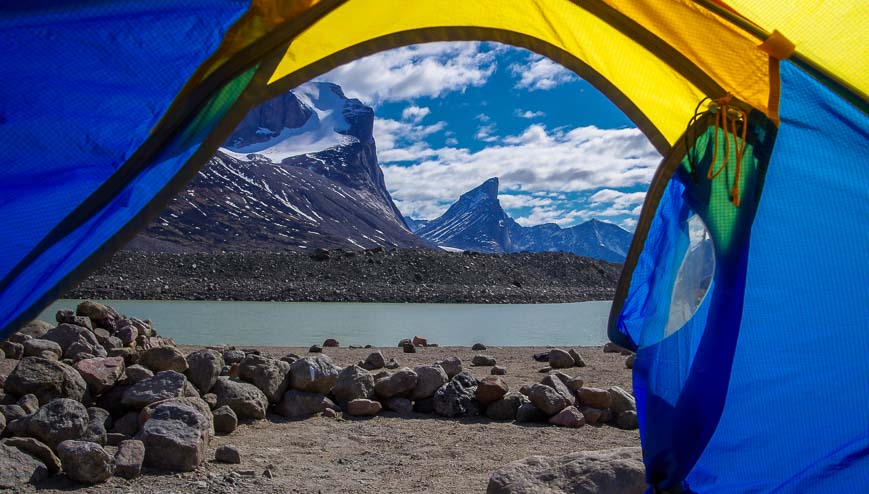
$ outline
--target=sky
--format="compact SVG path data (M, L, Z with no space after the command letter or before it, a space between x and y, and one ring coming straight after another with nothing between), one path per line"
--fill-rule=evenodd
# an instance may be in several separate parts
M628 118L589 83L553 61L525 50L495 43L451 42L420 44L379 53L341 66L317 79L340 84L348 97L355 97L375 109L374 137L387 188L402 213L416 219L434 219L444 212L460 195L493 176L500 179L499 200L506 211L523 226L553 222L566 228L593 218L614 223L633 231L646 190L661 156Z

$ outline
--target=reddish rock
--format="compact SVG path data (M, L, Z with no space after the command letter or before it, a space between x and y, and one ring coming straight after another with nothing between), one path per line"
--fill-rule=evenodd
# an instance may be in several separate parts
M601 388L583 387L577 390L577 395L581 403L582 404L590 407L602 409L609 408L612 404L612 397L608 391Z
M340 346L340 345L339 341L333 338L328 338L330 339L326 339L322 345L322 347L327 348L335 348Z
M549 423L554 425L571 428L578 428L583 426L586 424L586 420L583 414L575 407L571 406L564 409L560 412L549 419Z
M508 387L502 378L495 376L488 376L481 380L478 385L475 394L476 399L483 404L488 404L500 399L508 392Z
M429 346L427 339L422 337L414 336L412 340L412 344L415 346L420 346L425 347Z
M94 393L99 394L115 385L124 376L125 366L123 357L102 357L82 360L74 364L74 367L89 386Z

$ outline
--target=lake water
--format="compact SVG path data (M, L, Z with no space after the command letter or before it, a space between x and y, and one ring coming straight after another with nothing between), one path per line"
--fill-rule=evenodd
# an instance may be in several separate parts
M110 301L102 301L129 316L152 320L160 335L172 337L180 344L258 346L307 346L321 343L327 338L337 338L343 346L371 344L377 346L393 346L401 339L418 335L442 346L469 346L477 342L501 346L579 346L602 345L607 341L606 328L611 302L589 302L562 304L392 304L370 303L312 303L208 301ZM57 300L39 318L53 322L55 312L62 308L75 308L78 300Z

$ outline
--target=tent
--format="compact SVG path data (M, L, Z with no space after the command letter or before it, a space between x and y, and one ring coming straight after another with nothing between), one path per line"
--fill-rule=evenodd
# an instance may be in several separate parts
M201 168L250 108L340 64L382 50L420 42L454 40L491 40L527 48L565 65L596 86L629 116L665 157L651 185L613 306L609 335L614 342L637 351L634 379L647 477L656 492L853 492L869 485L869 267L869 247L869 3L862 0L772 2L760 0L149 0L107 1L31 0L5 3L0 12L0 239L0 336L7 336L124 244Z

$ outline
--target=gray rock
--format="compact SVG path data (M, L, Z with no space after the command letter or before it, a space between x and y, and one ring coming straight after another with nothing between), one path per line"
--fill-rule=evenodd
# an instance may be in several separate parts
M194 407L178 404L164 404L156 408L153 414L136 436L145 446L145 457L144 464L154 468L177 471L192 471L205 460L209 437L206 420Z
M384 398L390 398L394 396L402 395L411 393L416 385L417 381L417 376L415 372L408 368L403 368L385 378L380 380L375 383L375 391L378 396Z
M119 446L121 442L128 439L132 436L127 436L123 434L111 432L106 433L106 445L115 447Z
M0 341L0 351L4 351L5 358L12 360L20 360L24 355L24 345L20 343L10 341Z
M548 374L549 376L556 377L561 380L561 382L565 384L566 385L572 378L571 376L562 371L558 370L554 370Z
M400 415L409 415L413 410L413 402L406 398L397 397L393 397L386 400L384 404L386 409L397 413Z
M622 353L620 352L625 349L611 342L607 342L604 346L603 348L603 352L606 353Z
M181 397L185 395L185 390L187 383L186 377L184 375L172 370L159 372L152 377L138 382L126 390L123 395L121 400L124 405L132 408L139 409L156 402L171 398Z
M636 355L632 353L632 354L626 357L625 362L625 367L628 369L632 369L634 365Z
M357 399L370 399L374 397L374 378L368 371L361 367L353 365L345 368L339 373L338 378L331 391L333 396L338 404L343 407L350 401Z
M114 459L115 468L114 472L116 476L126 479L133 479L140 475L146 452L145 446L143 442L138 440L125 440L120 442Z
M6 392L21 396L31 393L35 395L40 403L47 403L56 398L68 398L80 401L84 398L87 385L77 371L64 363L37 357L24 357L18 365L6 379Z
M324 350L323 349L320 345L315 344L310 347L309 348L308 352L311 353L320 353Z
M282 399L290 384L290 375L291 363L252 354L247 356L239 365L239 378L253 384L265 394L269 402L276 403Z
M32 339L31 336L15 332L8 336L8 337L5 341L13 342L24 345L28 340Z
M214 428L217 434L228 434L233 432L236 428L238 424L238 420L234 411L228 406L224 405L215 409L213 413Z
M5 360L6 358L5 352L1 349L0 350L0 361Z
M458 374L448 383L438 389L433 398L434 410L437 414L449 417L456 417L474 415L479 415L479 405L475 398L477 380L465 372Z
M105 305L90 300L86 300L80 303L79 303L76 309L76 315L85 316L93 320L101 320L111 316L111 317L118 316L117 312Z
M7 446L12 446L32 456L44 464L48 470L49 474L54 475L58 473L62 467L61 461L55 454L49 446L34 438L26 437L12 437L0 441Z
M520 393L513 392L509 392L501 398L489 404L486 408L486 416L494 420L514 420L518 409L523 403L528 403L528 399Z
M0 437L3 434L7 426L7 421L4 415L0 414Z
M569 389L575 392L582 388L584 383L583 379L579 377L574 377L564 383Z
M27 484L34 484L43 480L48 477L48 469L44 464L32 456L24 452L19 449L0 442L0 489L18 489Z
M129 346L135 341L138 336L138 330L131 325L130 325L119 328L114 335L116 337L120 340L123 346Z
M223 358L226 365L230 365L241 362L245 358L246 354L242 351L238 350L228 350L223 353Z
M151 348L145 351L140 358L139 363L150 369L156 373L169 370L180 373L184 373L188 368L187 360L181 351L174 347L169 346Z
M523 403L517 408L516 415L516 423L544 422L548 420L548 415L538 408L533 403L527 402L529 403Z
M228 444L226 445L222 445L217 448L215 452L215 460L218 462L232 464L241 464L241 456L237 447Z
M97 358L81 360L75 363L74 367L90 387L91 391L96 394L101 394L106 390L115 385L124 375L125 370L124 359L120 357L101 357Z
M202 396L202 398L209 406L213 411L217 406L217 398L216 394L212 393L207 393Z
M476 343L472 346L472 350L475 351L483 351L487 349L486 345L485 345L481 343Z
M39 403L38 399L35 395L31 394L26 394L19 399L16 404L22 408L27 415L30 415L36 412L39 408Z
M56 343L62 348L64 358L70 358L75 353L80 352L79 348L88 348L93 349L100 345L99 344L94 334L88 328L78 325L63 323L45 333L42 338ZM80 345L72 346L77 343Z
M202 415L206 422L205 427L209 437L214 436L213 414L209 406L202 399L197 396L186 396L188 397L172 398L151 404L141 410L139 417L139 423L143 424L152 417L158 407L171 404L176 405L188 406L194 409Z
M449 378L452 379L456 375L463 371L462 361L457 357L453 356L449 357L438 363L444 370Z
M586 422L590 425L594 425L600 422L603 416L604 412L602 409L592 408L594 407L583 406L578 410L584 415Z
M230 407L236 414L239 419L261 419L265 418L268 401L264 393L256 387L250 384L232 380L225 377L220 377L215 384L211 391L217 395L217 406L220 407L225 405Z
M629 393L623 389L617 386L613 386L608 389L609 394L611 395L612 401L611 409L616 415L629 411L636 411L636 403L634 397Z
M106 350L100 345L91 345L88 343L77 341L69 346L65 351L64 358L71 361L76 362L80 360L88 359L98 357L103 357L107 356Z
M4 416L6 422L10 422L16 420L24 418L31 414L27 413L24 408L17 404L11 405L0 405L0 415Z
M443 368L439 365L434 365L430 366L420 366L413 368L417 376L417 381L411 396L413 400L418 400L432 397L438 389L449 381L449 377Z
M105 446L107 440L107 430L112 426L111 416L107 410L97 407L91 407L87 409L89 420L85 431L78 440L92 442Z
M376 370L384 368L386 364L386 360L381 351L377 351L369 354L366 358L364 362L363 368L370 370Z
M112 476L114 467L112 456L99 445L92 442L67 440L60 443L57 448L57 452L63 466L63 470L68 477L82 484L94 484L104 482Z
M621 413L616 416L613 423L617 428L625 430L634 430L638 429L638 417L636 411L629 410Z
M601 409L611 408L612 403L612 398L609 392L603 389L590 387L581 387L576 393L580 403L586 406Z
M551 387L567 400L568 406L576 405L576 397L572 391L565 385L563 380L557 375L550 374L541 379L541 384Z
M417 352L416 347L412 344L407 344L402 347L404 353L415 353Z
M553 388L542 384L533 384L529 391L529 398L533 405L550 416L556 414L571 404L569 400Z
M401 366L400 365L394 358L390 358L387 362L384 369L388 369L392 370L397 369Z
M291 386L295 389L305 391L316 392L324 394L328 394L337 380L340 369L332 363L331 359L325 355L316 355L318 356L304 357L291 364Z
M296 390L291 390L286 392L276 409L277 413L288 418L293 418L306 417L314 414L321 413L327 408L334 408L336 405L323 394Z
M573 367L575 364L574 360L568 351L556 348L549 351L549 355L548 362L551 368L555 369L568 368Z
M475 355L472 359L471 366L496 366L496 360L494 357L485 355Z
M129 438L135 436L139 430L139 412L129 412L113 422L111 429L112 432L122 434Z
M30 339L23 345L24 356L31 356L40 357L52 360L59 360L62 356L63 352L59 344L53 341L41 339Z
M37 412L26 419L26 429L28 435L37 439L53 448L65 440L74 440L80 438L84 433L90 421L87 411L83 404L71 399L59 398L48 403L40 408Z
M478 383L475 394L476 399L483 405L487 405L502 398L510 390L507 384L504 380L497 376L487 376Z
M642 494L647 488L640 447L597 451L586 451L551 457L534 456L508 464L493 473L490 478L487 489L487 494L530 494L535 493L568 494Z
M192 353L186 356L188 368L186 374L189 380L199 391L202 394L208 393L217 380L224 365L224 360L221 354L214 350L204 349Z
M576 367L585 367L586 365L585 361L584 360L580 354L574 349L569 349L569 353L573 360Z
M19 329L18 333L30 336L30 337L35 339L40 338L47 332L54 327L52 324L41 320L34 320L29 322Z
M125 368L125 372L128 380L130 384L135 384L146 379L153 377L154 373L149 369L139 364L135 364Z
M103 347L107 350L107 352L114 349L118 349L123 347L124 345L123 341L119 338L113 335L111 335L104 340L100 342Z
M492 375L502 376L507 374L507 369L504 367L498 366L494 366L490 371Z
M367 399L355 399L347 403L346 409L347 413L353 416L372 416L377 414L381 410L382 406L380 402Z

